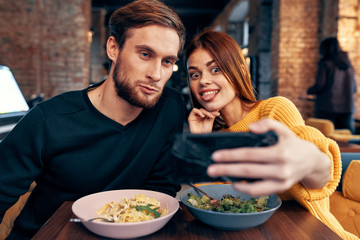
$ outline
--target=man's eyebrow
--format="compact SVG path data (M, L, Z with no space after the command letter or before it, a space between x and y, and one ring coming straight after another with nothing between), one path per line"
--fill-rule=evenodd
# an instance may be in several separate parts
M137 45L136 48L140 50L145 50L153 54L156 54L156 52L150 47L146 45ZM166 56L165 59L169 59L174 61L175 62L179 60L179 58L178 57L174 55L169 55L171 56Z
M174 56L172 55L165 58L172 60L174 62L176 62L180 59L176 56Z
M140 50L145 50L151 52L151 53L155 53L153 49L146 45L137 45L136 48Z

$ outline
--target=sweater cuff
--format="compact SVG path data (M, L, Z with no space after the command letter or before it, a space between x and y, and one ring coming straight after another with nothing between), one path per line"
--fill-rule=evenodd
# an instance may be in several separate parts
M317 139L313 142L319 147L319 149L323 152L328 156L331 161L331 168L330 179L328 183L324 187L320 189L310 189L305 187L300 183L295 184L290 190L293 196L297 199L299 198L308 201L315 201L323 199L329 197L336 189L340 181L341 175L341 160L339 148L336 142L330 139L324 138L326 139Z

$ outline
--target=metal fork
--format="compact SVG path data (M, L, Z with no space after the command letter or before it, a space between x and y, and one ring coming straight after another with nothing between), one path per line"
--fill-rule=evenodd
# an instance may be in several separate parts
M82 220L78 218L70 218L70 220L68 221L73 222L87 222L97 220L102 220L104 222L115 222L114 219L110 219L102 217L96 217L86 220Z

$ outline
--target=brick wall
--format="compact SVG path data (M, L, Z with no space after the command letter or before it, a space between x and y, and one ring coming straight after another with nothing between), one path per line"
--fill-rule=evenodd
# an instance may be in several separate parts
M335 36L337 35L338 25L338 18L339 4L339 0L327 0L322 2L322 10L321 17L320 22L321 20L321 30L320 28L322 38L331 36Z
M339 40L341 46L344 50L348 52L353 66L355 70L358 87L358 91L356 95L355 100L357 111L355 116L360 119L360 2L357 0L339 0L338 15L337 17L338 21L338 27L337 36Z
M103 63L109 60L104 56L107 56L105 48L107 37L105 26L105 17L107 13L105 9L92 9L92 23L93 37L91 45L91 55L90 72L91 70L90 77L90 82L95 83L99 82L104 78Z
M90 28L91 10L91 0L70 0L54 1L32 0L18 0L14 1L0 0L0 44L0 63L10 67L26 99L29 99L32 94L44 93L47 98L69 90L78 89L88 85L89 81L89 72L90 44L88 38L88 33Z
M91 12L91 0L69 0L55 1L33 0L18 0L14 1L0 0L0 19L9 19L9 21L0 21L0 64L8 65L12 70L25 97L29 99L32 94L45 93L47 98L65 91L82 88L88 85L90 80L97 82L101 75L100 67L105 56L103 49L106 38L103 27L103 17L106 13L102 10ZM306 89L314 83L317 65L320 56L318 50L321 39L330 36L337 36L343 49L348 52L356 72L357 79L360 84L360 4L358 0L251 0L249 16L250 20L250 34L249 53L259 57L264 50L269 51L261 43L261 39L264 35L263 30L268 29L264 23L271 24L271 45L270 54L271 70L261 71L263 75L270 72L267 78L271 83L265 86L270 95L283 95L292 100L299 109L304 118L311 116L313 111L313 103L298 98L306 96ZM226 21L227 15L240 0L233 0L220 17L219 23ZM272 6L271 21L264 19L264 14L270 4ZM356 106L360 117L360 90L356 97ZM88 34L91 26L94 34L92 46Z
M356 0L272 0L272 20L266 23L272 26L271 45L271 73L269 89L272 96L277 95L282 95L287 97L293 101L298 108L305 119L313 115L314 103L303 99L307 97L306 92L307 88L314 84L317 68L317 63L320 58L319 47L321 40L327 37L333 36L337 36L343 49L348 52L356 72L358 83L360 82L360 2ZM249 17L250 19L250 30L249 51L250 55L261 56L262 49L258 43L260 37L267 33L260 28L265 23L261 19L262 9L260 5L271 0L251 0L250 5ZM360 90L356 97L357 118L360 118ZM259 66L261 72L262 65L260 61Z
M272 78L277 80L277 94L288 98L294 102L296 106L300 109L303 116L305 118L312 113L312 103L298 98L304 96L308 87L313 84L317 69L317 63L319 56L318 50L319 46L320 30L321 4L319 1L286 0L288 1L275 1L279 5L274 7L279 9L278 15L274 15L274 24L278 25L272 39L273 43L275 42L274 53L276 60L273 65L277 70L278 74L274 74Z
M317 63L320 57L319 50L320 43L323 38L331 36L337 36L341 45L344 50L349 52L350 57L355 69L358 82L360 84L360 9L360 4L358 0L329 0L325 1L319 0L308 1L298 0L273 0L273 23L272 46L272 79L273 95L281 95L287 97L293 101L298 108L305 119L312 116L314 104L308 101L299 99L306 97L306 89L314 84L317 68ZM356 107L360 113L360 92L356 96Z

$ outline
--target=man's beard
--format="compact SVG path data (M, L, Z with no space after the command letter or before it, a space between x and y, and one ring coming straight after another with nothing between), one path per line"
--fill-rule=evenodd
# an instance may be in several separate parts
M142 97L137 95L133 85L131 85L131 80L126 76L125 72L120 69L120 61L117 61L116 66L115 64L113 75L113 79L115 84L117 95L121 98L125 100L132 105L141 108L148 109L154 107L158 101L161 96L161 92L155 96L151 98Z

